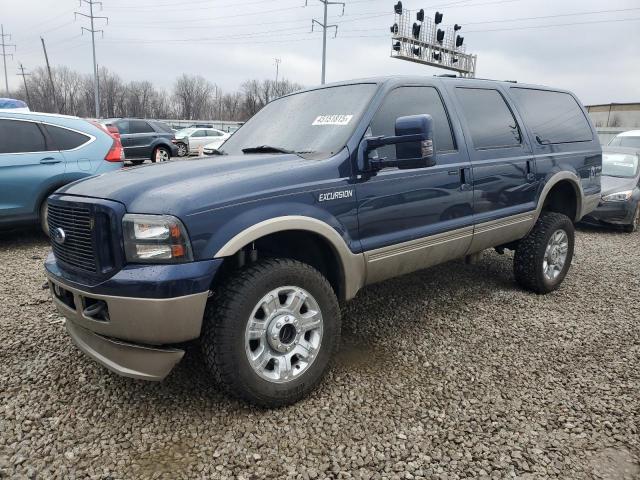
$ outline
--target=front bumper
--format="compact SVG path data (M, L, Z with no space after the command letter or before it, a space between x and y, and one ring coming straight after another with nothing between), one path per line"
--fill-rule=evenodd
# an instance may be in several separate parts
M628 225L633 223L635 213L638 206L638 200L632 198L628 201L624 202L600 202L595 210L594 210L581 220L585 223L597 225L607 224L618 225Z
M156 298L119 296L103 292L115 290L112 279L108 289L104 283L101 289L76 284L55 273L55 260L47 259L46 270L52 299L58 311L66 318L67 331L79 349L109 369L121 375L148 380L161 380L168 375L175 364L182 358L184 351L169 345L199 338L209 290L169 297ZM127 287L127 282L121 280L122 292L132 292ZM162 279L157 278L157 283L163 285ZM181 272L186 267L177 267Z

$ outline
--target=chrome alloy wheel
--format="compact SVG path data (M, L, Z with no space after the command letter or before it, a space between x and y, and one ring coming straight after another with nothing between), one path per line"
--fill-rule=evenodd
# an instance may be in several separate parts
M563 269L567 259L569 240L567 234L564 230L559 229L552 234L546 248L543 260L543 271L544 275L547 280L553 281L559 276Z
M169 161L170 157L168 151L162 148L157 148L155 158L156 162L164 162Z
M307 370L317 356L321 345L323 330L322 314L317 302L309 292L297 286L284 286L272 290L261 299L254 308L247 324L245 332L245 349L251 367L263 379L276 383L284 383L294 380Z

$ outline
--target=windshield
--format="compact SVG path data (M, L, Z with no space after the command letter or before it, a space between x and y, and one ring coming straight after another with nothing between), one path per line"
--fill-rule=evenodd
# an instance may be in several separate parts
M625 147L640 148L640 136L627 136L619 135L610 140L609 146Z
M268 104L247 122L225 142L220 152L224 154L243 154L243 148L249 153L257 152L256 147L269 147L258 150L262 153L277 153L277 151L290 151L306 158L323 159L332 156L344 147L377 88L376 84L355 84L318 89L299 93L280 98Z
M175 133L176 138L177 137L186 137L191 135L196 129L194 128L187 128L179 130Z
M638 155L618 153L603 153L602 174L609 176L628 178L634 178L638 173Z

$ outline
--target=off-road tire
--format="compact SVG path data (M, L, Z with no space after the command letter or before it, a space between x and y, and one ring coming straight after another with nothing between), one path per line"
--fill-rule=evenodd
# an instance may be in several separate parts
M529 234L518 243L514 257L514 273L517 283L524 288L539 294L545 294L557 289L564 279L570 267L574 249L575 237L575 232L573 224L569 218L562 214L549 212L542 214ZM543 262L546 249L552 234L560 229L564 230L568 238L568 250L564 267L556 279L552 280L547 279L543 272Z
M628 233L633 233L637 231L640 227L640 202L636 207L636 208L633 219L634 219L631 224L623 226L624 231Z
M258 406L268 408L280 407L294 403L306 396L319 384L339 344L341 323L340 311L336 295L326 278L311 266L294 260L278 258L268 258L254 263L230 276L219 289L215 290L205 310L202 333L200 341L203 358L215 381L228 394ZM274 383L260 377L250 365L245 349L245 329L254 308L259 300L274 288L287 285L296 285L308 291L316 300L322 313L323 323L323 334L320 349L314 361L300 377L285 383Z

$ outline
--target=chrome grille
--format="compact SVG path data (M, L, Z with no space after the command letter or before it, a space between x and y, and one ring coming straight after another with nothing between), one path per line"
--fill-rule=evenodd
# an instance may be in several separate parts
M88 208L69 206L64 206L49 204L48 211L48 223L52 238L51 244L56 259L78 269L90 272L97 272L97 267L92 232L93 220L91 212ZM60 243L54 240L55 236L54 231L57 227L64 231L64 241Z

